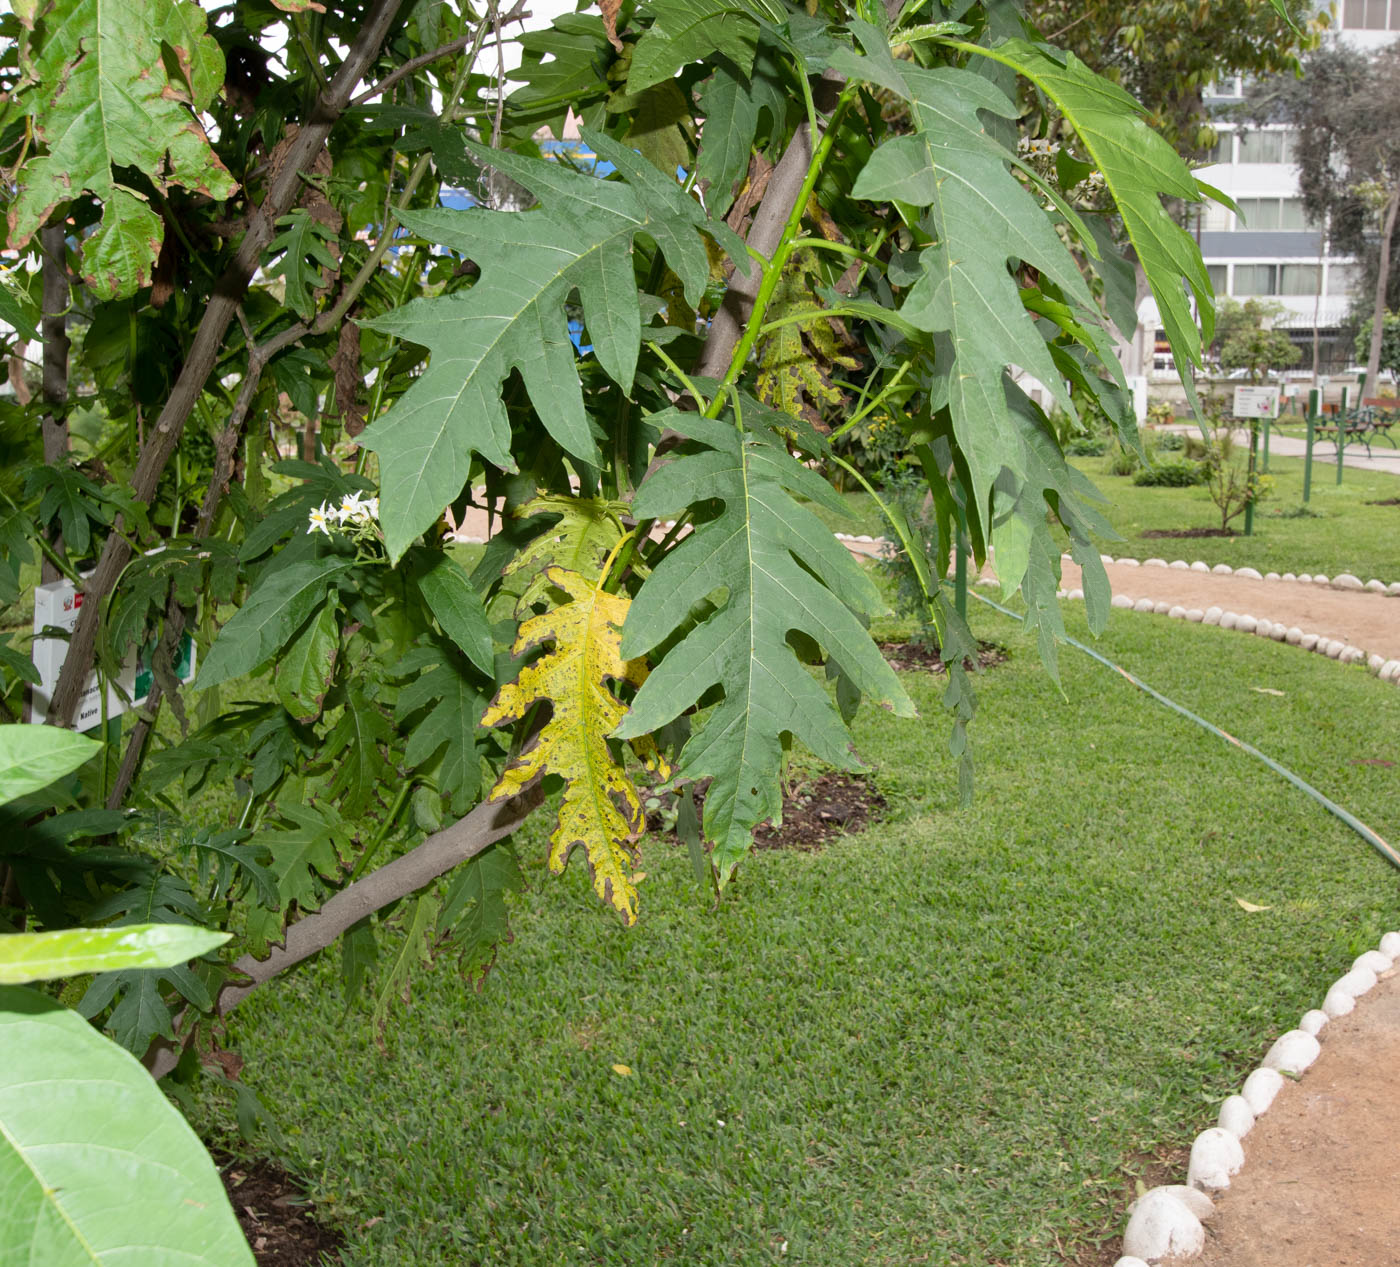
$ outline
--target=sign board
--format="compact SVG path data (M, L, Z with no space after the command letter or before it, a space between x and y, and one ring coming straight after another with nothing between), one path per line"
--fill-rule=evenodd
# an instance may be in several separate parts
M1237 418L1266 418L1273 419L1278 417L1280 392L1278 386L1236 386L1234 390L1232 413Z
M41 679L32 689L30 721L42 725L47 717L48 706L68 650L67 639L39 636L45 628L55 628L71 634L76 625L84 597L72 582L65 579L35 587L32 658ZM150 666L153 647L147 645L139 654L134 651L127 657L117 681L106 684L106 715L109 719L143 703L150 693L153 676ZM70 729L84 732L101 724L103 717L102 686L96 669L89 676L79 700ZM195 652L189 633L183 637L175 666L178 678L186 684L194 678Z

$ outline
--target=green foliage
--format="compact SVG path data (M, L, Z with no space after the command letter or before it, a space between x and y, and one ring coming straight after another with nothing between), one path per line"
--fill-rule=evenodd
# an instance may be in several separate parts
M1157 459L1135 471L1133 475L1133 484L1142 487L1168 487L1179 488L1192 487L1205 483L1209 474L1206 464L1186 459Z
M1383 319L1380 358L1380 368L1400 375L1400 314L1387 311ZM1374 322L1369 316L1358 329L1354 344L1355 356L1364 364L1369 353Z
M1287 368L1301 360L1301 350L1283 331L1271 328L1270 323L1285 315L1281 305L1250 299L1243 304L1227 299L1222 301L1219 328L1221 365L1227 369L1245 368L1254 382L1262 381L1266 370Z

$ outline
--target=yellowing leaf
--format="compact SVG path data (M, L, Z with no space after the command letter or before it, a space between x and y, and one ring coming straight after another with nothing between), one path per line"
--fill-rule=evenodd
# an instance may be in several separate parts
M1272 906L1266 906L1258 905L1237 897L1235 900L1238 906L1248 913L1256 913L1271 910Z
M1255 686L1251 686L1250 689L1258 693L1279 697L1284 697L1286 692L1272 688Z
M632 1076L632 1071L630 1067L624 1064L613 1064L611 1067L613 1071L620 1076L627 1077Z
M595 891L630 924L635 923L637 892L632 873L638 858L633 843L644 827L644 816L636 788L608 748L607 738L629 710L608 687L607 678L640 686L647 676L642 660L624 661L619 653L620 633L630 602L626 596L607 594L581 575L552 565L545 572L551 584L567 592L569 601L521 624L513 650L517 655L548 640L554 648L521 670L516 681L503 687L481 721L492 727L521 717L537 702L549 703L553 714L534 745L511 761L491 794L492 801L511 796L547 772L561 776L566 784L548 859L552 872L561 873L575 844L584 846ZM648 765L657 766L659 755L648 740L637 748Z

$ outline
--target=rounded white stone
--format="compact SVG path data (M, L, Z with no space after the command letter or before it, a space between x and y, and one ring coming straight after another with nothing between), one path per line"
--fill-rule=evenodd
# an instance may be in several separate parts
M1144 1199L1155 1193L1164 1193L1179 1201L1203 1223L1215 1218L1216 1206L1211 1197L1202 1190L1183 1184L1178 1185L1164 1185L1150 1190L1130 1203L1126 1212L1130 1218Z
M1207 573L1211 571L1210 565L1201 560L1191 561L1190 568L1191 571Z
M1326 641L1325 649L1325 653L1329 659L1338 659L1345 645L1338 640L1330 639Z
M1234 629L1239 618L1238 614L1230 611L1226 611L1219 617L1218 624L1221 629Z
M1347 664L1353 664L1363 662L1365 658L1365 654L1361 649L1349 644L1343 646L1343 649L1338 658L1340 662Z
M1119 566L1136 567L1140 567L1140 561L1132 558L1122 558L1118 560Z
M1368 967L1354 967L1335 982L1332 988L1349 994L1354 998L1358 998L1367 993L1377 985L1377 974Z
M1234 574L1238 577L1249 579L1263 579L1261 573L1252 567L1245 566L1236 569Z
M1253 1071L1246 1080L1241 1090L1241 1094L1257 1118L1264 1115L1269 1109L1278 1093L1284 1085L1284 1079L1277 1070L1261 1067Z
M1393 931L1385 933L1381 938L1378 947L1382 954L1388 955L1395 959L1400 959L1400 932Z
M1168 564L1169 568L1176 570L1189 570L1189 565L1186 561L1177 559L1172 561Z
M1270 637L1273 629L1273 624L1268 618L1258 618L1254 631L1257 636L1264 638Z
M1280 622L1275 622L1272 626L1270 632L1270 636L1274 641L1282 642L1286 640L1287 628Z
M1279 573L1272 571L1265 573L1263 579L1267 581L1278 581L1282 579Z
M1082 600L1084 597L1084 592L1082 588L1077 588L1078 587L1070 590L1068 596L1070 600Z
M1364 588L1366 591L1383 594L1387 592L1386 584L1378 579L1372 578L1366 582Z
M1057 589L1054 596L1058 599L1066 599L1068 595L1067 591L1063 589Z
M1353 962L1352 970L1365 969L1378 975L1390 970L1394 962L1393 957L1378 950L1368 950L1357 957Z
M1154 600L1147 598L1142 598L1137 600L1134 606L1134 610L1141 612L1152 612L1155 608Z
M1106 564L1111 564L1115 561L1112 556L1105 554L1101 554L1100 558L1102 563Z
M1387 587L1387 594L1393 596L1400 596L1400 581L1390 583Z
M1264 1067L1273 1068L1288 1074L1301 1074L1315 1061L1320 1053L1320 1044L1315 1036L1299 1029L1287 1032L1276 1040L1262 1062Z
M1193 608L1187 610L1185 618L1189 623L1201 623L1204 618L1204 612L1200 609Z
M1235 624L1235 628L1239 631L1245 633L1253 633L1257 627L1257 620L1251 615L1245 614L1237 617Z
M1311 574L1305 573L1297 575L1297 580L1301 583L1311 583L1313 579Z
M1186 609L1180 605L1175 605L1170 608L1167 613L1169 618L1179 620L1184 619L1186 615Z
M1330 584L1330 580L1326 574L1313 574L1312 581L1315 585L1325 586Z
M1334 577L1331 582L1333 588L1358 591L1364 589L1363 584L1359 578L1352 574L1343 572Z
M1291 626L1285 632L1285 641L1290 645L1296 646L1301 644L1303 637L1301 629L1296 626Z
M1154 604L1153 609L1155 614L1163 615L1167 614L1170 610L1171 605L1164 601L1159 601Z
M1204 610L1203 619L1203 623L1210 625L1219 625L1224 611L1219 606L1211 606Z
M1397 672L1400 671L1400 660L1394 659L1390 659L1385 662L1377 675L1383 680L1388 681L1393 680Z
M1204 1229L1199 1219L1177 1198L1160 1189L1153 1189L1138 1201L1125 1230L1123 1246L1130 1254L1153 1261L1169 1255L1195 1256L1203 1250L1205 1242Z
M1318 635L1310 633L1305 633L1300 637L1298 645L1307 651L1311 651L1317 646L1319 639Z
M1111 598L1111 606L1117 608L1132 608L1134 604L1134 600L1126 595L1116 594Z
M1125 1255L1117 1259L1113 1267L1149 1267L1149 1264L1143 1259L1134 1255Z
M1379 675L1380 669L1384 666L1385 662L1384 658L1377 654L1373 653L1367 657L1367 663L1369 672L1374 675Z
M1222 575L1226 575L1231 574L1233 570L1229 565L1221 563L1211 568L1212 573Z
M1339 989L1334 985L1328 992L1322 1004L1321 1010L1332 1020L1349 1014L1355 1007L1355 997L1344 990Z
M1193 1143L1188 1168L1188 1185L1213 1190L1229 1187L1231 1175L1237 1173L1245 1161L1239 1139L1217 1126L1202 1132Z
M1293 572L1284 572L1280 578L1282 581L1289 582L1295 582L1298 578Z
M873 543L874 539L871 535L865 534L859 534L854 538L857 542L864 543Z
M1227 1098L1222 1105L1218 1117L1218 1126L1240 1139L1244 1138L1254 1126L1256 1116L1243 1096L1236 1094Z
M1330 1019L1326 1013L1320 1009L1311 1009L1301 1018L1298 1028L1304 1032L1317 1036L1328 1023Z
M1142 561L1142 566L1155 567L1167 567L1167 560L1154 557Z

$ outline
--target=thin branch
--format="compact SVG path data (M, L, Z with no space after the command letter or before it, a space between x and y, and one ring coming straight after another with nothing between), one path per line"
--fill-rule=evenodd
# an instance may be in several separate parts
M275 235L275 221L289 210L302 190L301 172L310 168L366 70L373 64L403 0L378 0L346 57L287 150L280 172L274 177L261 205L250 209L247 232L235 256L215 287L172 392L141 448L131 482L135 498L148 502L153 498L162 473L176 450L185 424L217 359L228 327L265 250ZM119 516L84 592L84 602L52 700L47 721L65 725L74 712L81 690L95 661L98 612L128 563L132 549L122 536Z
M65 226L61 223L41 229L40 238L42 261L42 396L46 407L41 422L43 458L46 465L55 466L65 461L70 447L67 408L69 397L69 362L70 342L67 332L67 316L70 304L70 291ZM41 583L55 582L63 571L46 555L41 568ZM45 541L56 550L62 551L62 532L56 528Z
M350 103L351 107L357 107L386 92L401 80L435 61L466 49L473 41L474 33L462 36L427 53L422 54L405 62L378 83L357 95Z
M328 947L355 924L391 904L419 890L508 835L543 801L542 786L538 784L505 802L482 802L457 822L427 838L418 847L352 883L326 901L319 910L304 915L286 928L282 943L263 960L245 954L232 967L242 980L229 980L217 993L213 1015L225 1016L259 986ZM173 1070L195 1030L192 1025L177 1046L159 1040L147 1054L145 1064L157 1080Z

